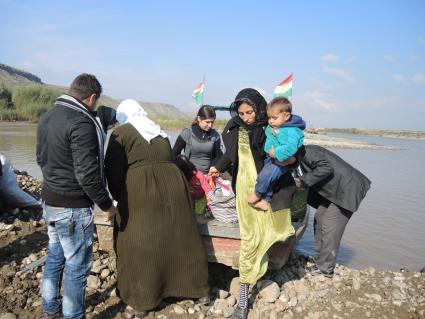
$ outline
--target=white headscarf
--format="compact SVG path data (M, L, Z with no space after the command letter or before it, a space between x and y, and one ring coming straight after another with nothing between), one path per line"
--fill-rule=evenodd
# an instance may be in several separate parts
M116 117L118 121L121 125L127 123L132 124L136 129L149 143L154 138L158 136L167 137L167 134L161 130L160 126L156 124L151 120L147 116L147 114L141 105L136 101L132 99L126 99L119 104L117 111Z

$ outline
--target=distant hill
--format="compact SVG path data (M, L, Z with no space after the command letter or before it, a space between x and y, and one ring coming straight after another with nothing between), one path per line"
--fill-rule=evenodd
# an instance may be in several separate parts
M28 72L0 63L0 82L4 83L8 87L12 87L17 85L40 84L42 85L43 83L40 78Z
M26 86L31 85L40 86L44 86L60 94L67 92L68 88L66 87L50 84L46 84L37 76L29 72L25 71L0 63L0 83L3 83L7 87L11 89L20 86ZM190 116L173 105L169 104L152 102L146 102L140 101L141 105L143 106L150 117L154 118L177 119L190 119ZM115 108L117 107L120 101L106 95L102 95L98 105L106 105Z

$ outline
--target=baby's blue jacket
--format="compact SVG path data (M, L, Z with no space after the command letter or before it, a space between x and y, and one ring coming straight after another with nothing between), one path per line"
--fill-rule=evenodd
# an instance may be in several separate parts
M288 159L296 153L299 148L303 145L304 139L304 130L306 126L305 121L301 117L296 115L292 115L290 120L282 127L277 129L273 129L269 124L266 128L265 135L266 133L266 141L264 149L267 154L272 146L274 147L275 158L280 161L284 161Z

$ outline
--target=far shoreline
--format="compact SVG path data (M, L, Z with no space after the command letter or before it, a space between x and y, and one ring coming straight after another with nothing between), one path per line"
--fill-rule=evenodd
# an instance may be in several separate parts
M388 138L410 139L419 140L425 140L425 131L400 130L380 129L350 128L306 128L305 132L312 135L327 136L327 133L332 133L356 135L367 136L372 136ZM152 117L152 119L160 125L163 130L178 131L185 127L189 126L191 123L191 119L178 119L158 118ZM36 125L38 121L14 121L0 120L0 123L27 125ZM227 120L217 119L216 124L214 128L219 131L223 129L227 122Z

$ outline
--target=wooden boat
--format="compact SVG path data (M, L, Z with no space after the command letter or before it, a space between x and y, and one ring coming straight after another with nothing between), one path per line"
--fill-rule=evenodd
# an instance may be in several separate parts
M239 262L240 239L239 224L228 224L212 219L208 219L198 216L197 218L199 231L202 237L209 262L224 264L233 268L237 269ZM291 214L292 224L295 230L295 234L276 243L269 249L268 253L270 269L279 269L286 263L295 245L304 233L307 226L309 213L309 206L307 206L307 190L298 190L294 196L291 209ZM103 221L101 211L96 212L94 222L96 224L100 250L112 251L112 224Z
M198 227L204 243L209 262L220 263L231 267L237 269L239 262L240 240L239 224L229 224L217 221L217 220L198 217ZM303 235L307 226L309 213L309 207L306 203L307 199L307 191L303 190L299 190L294 196L291 211L292 224L295 230L295 234L276 243L268 250L269 264L269 269L279 269L286 263L291 253L297 242Z

